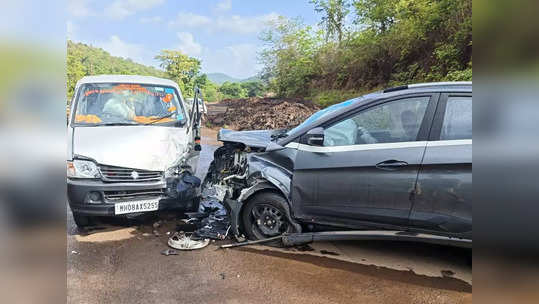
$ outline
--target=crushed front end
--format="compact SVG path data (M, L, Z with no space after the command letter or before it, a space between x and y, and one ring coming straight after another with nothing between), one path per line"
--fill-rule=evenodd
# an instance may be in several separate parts
M198 209L198 199L200 192L200 179L192 175L190 171L179 168L167 173L165 178L165 171L156 171L101 165L90 160L76 159L72 162L68 162L67 194L69 204L73 212L79 215L94 216L137 215L142 212L171 209L194 210ZM69 170L85 170L93 176L89 178L80 178L70 177Z
M211 215L213 210L226 209L226 217L229 222L230 232L237 240L243 240L241 215L243 207L251 195L260 191L276 191L289 199L291 172L290 168L294 155L288 155L296 150L284 149L269 152L265 149L271 141L272 135L280 131L233 131L224 129L219 132L218 139L223 142L223 146L214 151L214 159L209 168L202 186L202 198L200 204L199 212ZM290 220L290 214L286 215Z

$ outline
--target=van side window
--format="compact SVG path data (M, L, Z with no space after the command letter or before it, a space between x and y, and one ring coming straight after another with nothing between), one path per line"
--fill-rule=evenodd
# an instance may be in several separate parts
M370 108L342 121L335 124L324 130L324 146L340 146L362 144L389 143L411 141L416 141L419 131L430 97L428 96L407 98L389 102Z
M445 112L442 127L440 139L445 140L472 139L472 97L462 97L450 96L448 98Z

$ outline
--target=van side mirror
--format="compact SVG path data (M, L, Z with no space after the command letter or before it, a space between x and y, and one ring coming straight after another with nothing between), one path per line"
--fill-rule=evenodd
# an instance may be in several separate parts
M324 142L324 129L321 127L317 127L312 129L305 134L302 139L303 139L302 142L312 146L323 146Z

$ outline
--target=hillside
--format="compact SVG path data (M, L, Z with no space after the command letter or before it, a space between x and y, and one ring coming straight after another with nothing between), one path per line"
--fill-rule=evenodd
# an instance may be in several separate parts
M217 84L221 85L225 82L236 82L243 83L241 82L260 81L259 77L255 76L249 77L250 78L241 79L230 76L224 73L208 73L206 74L209 80Z
M67 40L67 95L69 100L72 96L75 84L81 78L88 75L111 74L148 75L146 76L166 77L165 72L159 69L134 62L130 59L112 56L103 49L94 47L86 44L74 42Z

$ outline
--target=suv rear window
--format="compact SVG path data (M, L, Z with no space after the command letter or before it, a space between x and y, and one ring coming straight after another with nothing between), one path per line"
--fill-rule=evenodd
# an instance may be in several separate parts
M443 122L440 139L446 140L472 139L472 97L464 97L450 96L448 98L445 112Z

